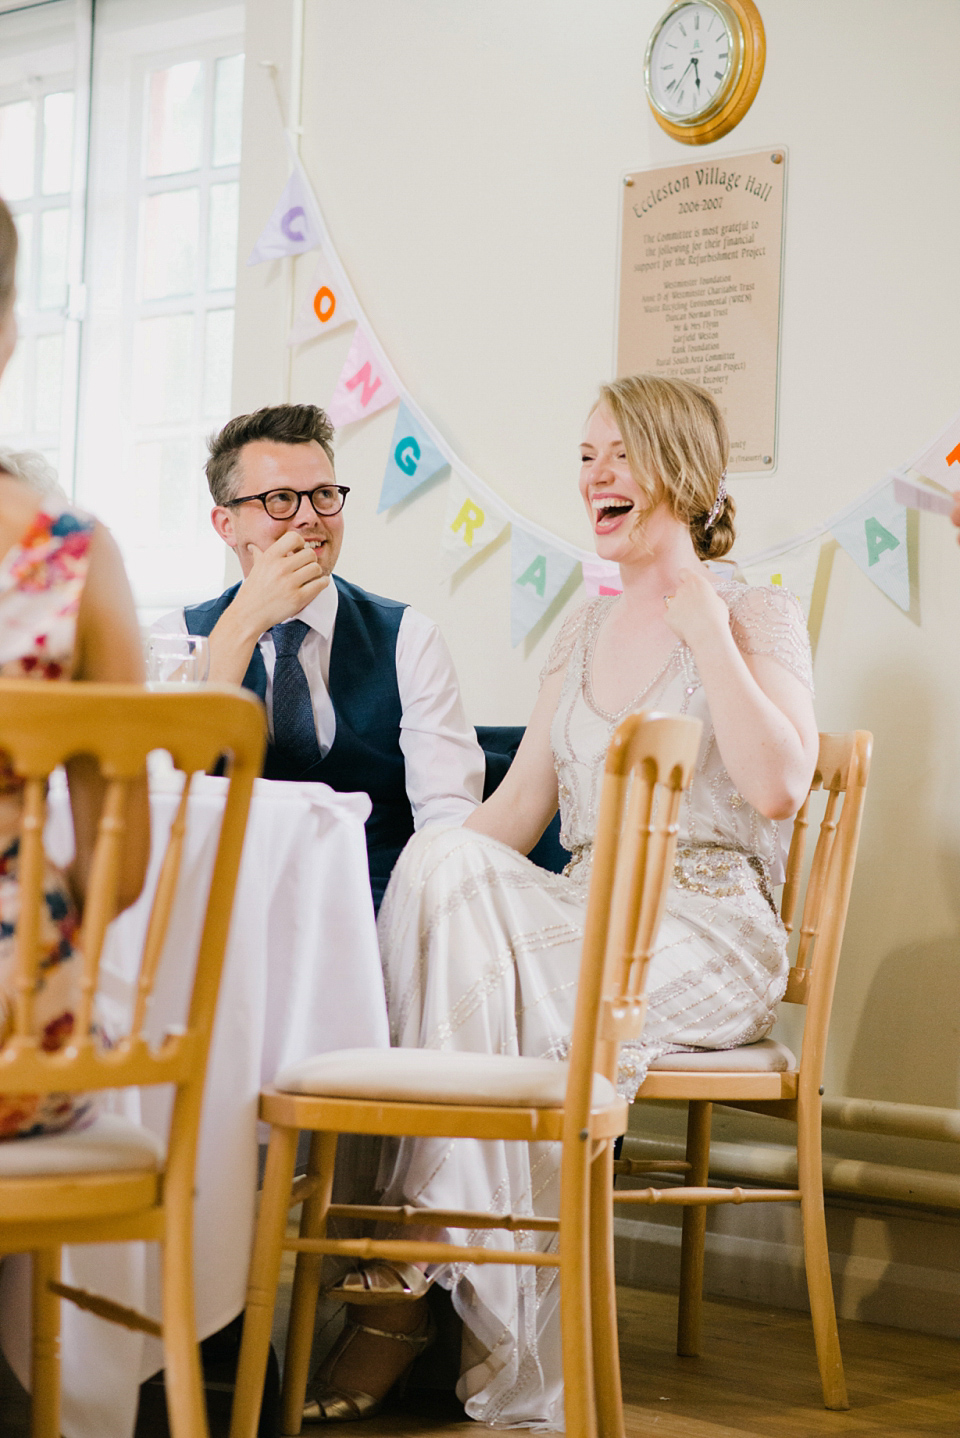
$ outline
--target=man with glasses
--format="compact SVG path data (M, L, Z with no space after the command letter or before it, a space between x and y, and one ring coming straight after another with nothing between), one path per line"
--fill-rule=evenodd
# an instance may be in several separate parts
M186 608L158 622L155 630L209 635L211 681L241 683L264 699L271 734L264 774L269 778L323 781L339 791L366 791L374 804L366 827L371 886L377 908L398 855L412 832L430 822L461 823L482 798L484 756L463 711L452 661L435 623L405 605L370 594L333 573L342 545L347 487L335 483L332 425L316 406L287 404L232 419L210 442L206 474L215 506L210 517L218 534L237 555L244 579L213 600Z

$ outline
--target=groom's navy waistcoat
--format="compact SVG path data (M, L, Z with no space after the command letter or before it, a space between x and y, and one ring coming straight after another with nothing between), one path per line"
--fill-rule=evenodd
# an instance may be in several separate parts
M289 764L271 743L263 770L266 778L321 781L342 792L365 791L374 805L365 830L374 903L378 907L396 859L413 830L412 809L406 792L404 759L399 742L402 711L396 669L397 636L405 604L374 596L334 575L339 598L329 665L329 692L336 719L336 738L327 755L304 771ZM215 599L183 610L188 633L208 635L240 588L237 583ZM265 701L267 676L261 654L256 646L242 684Z

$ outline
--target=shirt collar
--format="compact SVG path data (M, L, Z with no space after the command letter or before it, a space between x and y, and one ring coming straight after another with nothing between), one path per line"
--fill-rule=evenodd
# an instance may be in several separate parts
M296 616L327 641L332 636L338 608L338 591L331 575L330 583L307 605Z

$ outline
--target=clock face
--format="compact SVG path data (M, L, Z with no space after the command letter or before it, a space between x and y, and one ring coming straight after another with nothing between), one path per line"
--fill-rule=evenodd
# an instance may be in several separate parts
M661 114L680 125L696 123L718 107L736 80L740 64L741 47L734 18L725 6L704 0L684 0L668 11L651 37L646 60L646 85L650 101Z

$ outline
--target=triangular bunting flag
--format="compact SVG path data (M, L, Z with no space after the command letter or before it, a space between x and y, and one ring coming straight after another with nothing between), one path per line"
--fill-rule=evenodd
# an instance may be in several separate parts
M960 415L958 413L932 444L911 461L910 467L919 474L951 491L960 488Z
M907 537L907 511L895 500L893 479L878 492L866 500L840 522L831 526L834 537L875 584L905 612L910 609L910 594Z
M612 562L599 559L582 561L583 579L587 594L591 597L620 594L622 589L619 566Z
M452 574L464 563L487 548L502 534L508 523L506 516L485 498L475 498L458 475L454 474L448 487L446 512L441 533L441 544L448 573Z
M514 524L511 543L511 643L514 647L530 632L545 613L580 562L536 538Z
M307 295L294 320L287 342L289 346L300 344L336 329L357 317L340 281L335 278L326 256L321 255Z
M314 216L313 196L301 167L296 164L281 196L258 239L247 261L248 266L291 255L296 255L317 247L321 242L321 233Z
M809 620L822 543L819 537L792 550L760 563L740 567L740 572L747 585L771 585L782 587L794 594L802 606L805 615Z
M397 390L383 368L363 327L359 325L353 337L349 353L332 398L326 408L329 420L338 428L374 413L391 403L397 396Z
M448 463L425 429L412 415L405 404L401 401L383 480L378 509L378 513L393 506L417 490Z

